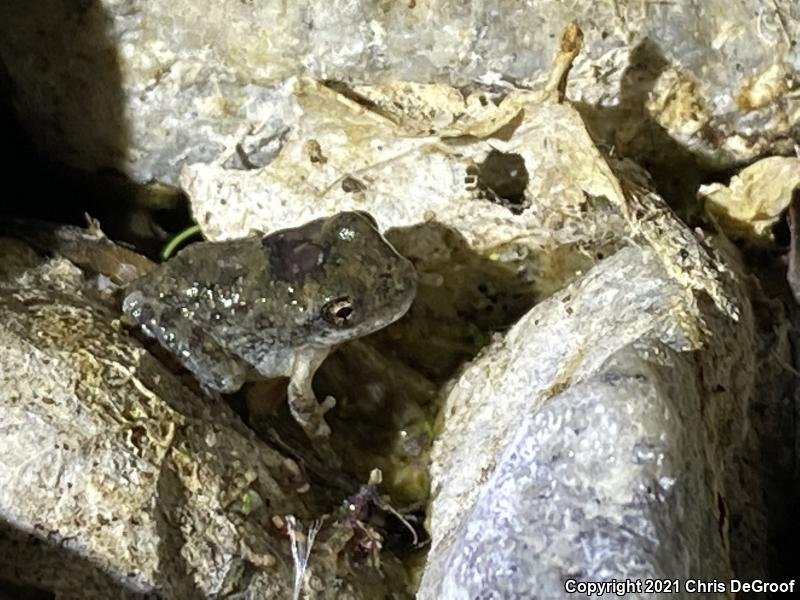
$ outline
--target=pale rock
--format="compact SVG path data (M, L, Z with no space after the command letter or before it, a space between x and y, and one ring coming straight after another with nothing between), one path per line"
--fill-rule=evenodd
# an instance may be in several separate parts
M541 101L541 95L521 93L509 95L497 108L473 109L466 131L509 129L508 139L465 140L455 136L449 118L443 134L420 137L406 135L405 121L397 122L315 81L297 80L295 96L300 114L297 125L286 137L278 155L267 167L254 170L229 170L219 165L197 164L185 167L180 182L192 199L195 216L207 237L217 239L240 237L255 231L270 231L343 210L366 210L375 216L382 228L407 226L432 219L460 231L476 250L487 252L512 242L525 249L551 248L580 241L609 239L624 223L607 202L595 201L592 197L610 196L613 174L586 131L580 116L570 106ZM490 154L519 186L518 196L504 199L491 189L492 177L484 172ZM440 114L454 114L461 103L440 103ZM383 95L391 96L389 83L381 88ZM585 219L586 213L594 208L594 219ZM439 98L443 88L437 87L434 92ZM507 166L515 160L518 167Z
M767 243L772 241L772 229L791 202L793 191L800 186L800 159L792 157L775 157L763 159L743 169L731 179L729 185L714 183L700 187L697 198L705 202L706 210L717 219L720 225L730 237L747 239L754 242Z
M656 121L680 144L716 164L727 165L779 149L791 149L800 112L796 91L800 66L798 5L792 0L744 0L734 5L724 0L650 3L635 0L601 3L582 0L565 4L539 0L486 0L464 4L441 0L413 0L389 3L366 0L316 0L248 2L237 0L205 0L177 3L164 0L94 0L77 5L63 0L8 0L0 5L0 54L15 84L15 104L22 122L38 147L64 162L90 170L116 169L141 182L155 180L175 184L183 164L215 162L235 154L246 157L243 164L229 163L231 168L268 163L285 132L298 126L287 82L297 75L369 85L396 80L448 84L459 88L479 82L497 90L544 85L563 25L575 19L585 32L584 52L576 61L567 93L572 100L598 108L618 129L623 123L604 111L623 106L635 96L644 120ZM650 44L656 51L645 61L647 77L637 79L637 53ZM607 140L634 157L638 148L622 138ZM647 128L638 127L637 141L647 144ZM675 78L682 82L676 95Z

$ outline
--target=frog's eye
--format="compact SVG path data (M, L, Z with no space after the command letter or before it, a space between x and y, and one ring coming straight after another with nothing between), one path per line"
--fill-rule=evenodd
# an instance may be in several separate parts
M340 297L325 304L322 308L322 316L324 320L336 326L343 327L349 324L354 311L353 301L348 297Z

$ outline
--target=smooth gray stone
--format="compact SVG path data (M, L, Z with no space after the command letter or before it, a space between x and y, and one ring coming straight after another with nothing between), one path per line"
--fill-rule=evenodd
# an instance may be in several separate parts
M616 2L517 0L375 2L368 0L241 1L93 0L77 4L63 0L7 0L0 5L0 54L14 83L16 110L36 145L53 157L92 171L112 167L143 183L154 179L175 184L183 164L219 161L233 168L256 168L268 162L282 135L303 117L294 108L287 81L298 74L349 82L376 83L389 80L437 81L465 87L477 80L492 84L516 81L537 87L545 81L565 23L575 19L585 32L585 46L573 69L567 96L603 110L599 123L613 121L623 132L608 144L629 145L631 126L612 116L615 108L651 115L682 145L724 165L790 146L800 109L791 91L800 71L800 9L794 0L743 0L734 5L724 0L694 0L658 3L622 0Z

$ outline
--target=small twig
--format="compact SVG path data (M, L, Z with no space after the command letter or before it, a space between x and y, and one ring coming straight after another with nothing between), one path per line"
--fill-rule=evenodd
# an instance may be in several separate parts
M583 41L583 33L575 21L567 24L562 33L559 50L554 60L553 67L548 82L545 87L546 93L555 100L559 102L563 101L565 94L569 71L570 71L574 60L580 52Z
M408 520L389 504L376 496L375 501L377 506L382 509L385 510L395 516L410 532L412 536L412 544L415 548L419 543L419 538L417 532Z
M293 600L300 600L304 585L304 579L308 564L312 547L316 537L324 522L325 517L314 520L309 527L308 532L304 534L296 519L293 515L288 515L285 519L291 543L291 551L294 564L294 571Z
M367 486L363 486L360 494L373 501L377 507L390 513L400 520L400 521L411 533L413 540L413 546L417 546L419 541L418 534L409 521L388 503L381 498L377 491L377 487L382 481L382 472L376 468L371 471Z

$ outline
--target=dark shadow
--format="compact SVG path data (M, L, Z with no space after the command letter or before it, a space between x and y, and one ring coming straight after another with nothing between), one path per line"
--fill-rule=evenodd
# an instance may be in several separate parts
M187 506L189 501L186 496L184 485L175 471L168 454L162 459L157 484L158 509L154 518L159 541L157 551L160 566L162 570L160 577L162 585L168 583L171 594L187 600L199 599L205 597L194 583L190 568L180 551L185 544L180 524L180 508Z
M757 282L750 297L757 336L754 351L756 366L752 395L746 408L748 433L733 458L725 497L718 499L721 531L727 528L730 545L730 562L736 576L743 581L759 579L781 583L800 576L796 556L796 541L800 532L800 526L795 516L800 508L800 427L800 379L797 374L800 363L800 311L786 281L786 265L775 258L775 249L751 248L741 254L745 273L751 274ZM720 427L718 435L723 439L731 439L731 435ZM784 358L782 350L788 342L791 355ZM777 598L782 594L766 594L758 597ZM714 391L725 392L724 384Z
M651 118L646 106L655 85L661 75L671 65L655 42L646 38L630 51L629 65L621 77L619 103L615 106L598 106L582 103L573 103L586 123L589 133L599 146L619 157L628 158L641 165L651 174L658 191L673 208L685 218L693 219L701 209L695 199L696 192L701 184L713 181L728 181L733 171L719 171L705 164L700 156L695 154L672 137L661 125Z
M75 195L81 189L80 172L122 171L129 136L124 121L122 81L116 50L108 34L113 23L98 0L43 0L31 3L24 0L7 0L0 5L0 116L5 134L1 140L3 159L19 193L4 195L4 211L27 214L54 220L74 220L82 215L76 212L99 198L80 198ZM113 203L115 198L105 198L106 203Z
M0 580L0 600L55 600L56 596L52 592L44 591L28 586L21 586Z
M92 599L156 600L156 595L137 592L123 584L71 549L49 539L47 530L40 530L37 535L27 534L0 518L0 600L50 600L61 596Z
M756 349L759 366L747 417L750 432L739 454L738 479L729 484L726 502L730 519L730 558L734 573L743 581L762 579L767 581L782 582L797 578L796 542L799 531L796 516L800 503L798 480L798 410L800 403L797 375L789 370L792 366L783 364L777 350L783 345L780 338L788 334L793 353L795 369L798 364L798 342L796 333L800 324L800 315L790 299L789 291L784 291L787 310L780 309L781 296L753 297L753 307L758 331L770 332L769 336L762 340ZM770 275L756 264L753 268L762 281ZM786 333L782 325L788 318L793 324L793 329ZM782 594L765 594L767 598L778 597Z
M99 0L3 0L0 4L0 171L4 188L0 193L0 215L43 219L49 221L85 225L84 212L97 217L111 236L136 242L135 230L128 223L139 189L123 175L130 138L125 119L122 77L112 28L114 22ZM0 598L46 599L62 592L77 598L144 598L70 548L68 542L58 541L45 529L31 536L0 519Z
M531 271L539 265L537 257L531 256L515 261L496 261L472 249L462 234L444 224L433 221L413 226L387 230L386 237L400 254L412 260L420 277L416 298L408 314L396 323L365 338L374 346L401 360L437 383L445 382L466 361L471 360L490 339L492 333L506 330L530 309L540 297L538 278Z
M115 40L112 34L113 20L99 0L4 0L0 5L0 163L6 188L0 196L0 214L85 225L84 212L99 219L104 230L112 238L142 245L151 256L162 243L152 239L165 237L163 228L179 228L189 219L184 199L177 191L164 205L142 210L141 201L148 195L124 175L130 137L125 118L125 96Z
M482 163L476 166L467 168L467 176L469 183L477 189L479 196L505 207L513 214L520 214L531 205L530 200L524 195L530 178L522 156L515 153L505 153L492 149Z
M788 333L792 356L793 374L784 366L778 365L779 375L767 383L783 392L779 402L768 403L758 397L751 407L751 421L757 434L759 465L763 482L746 482L754 488L762 490L766 506L766 535L768 543L767 572L770 581L788 581L800 577L796 548L797 540L800 535L800 522L796 517L800 508L800 377L796 374L800 361L800 308L794 300L792 293L784 282L782 298L785 304L788 318L792 325ZM763 325L758 329L770 331L775 335L781 335L779 326L773 325L776 321L774 304L759 302L753 304L758 321L772 326ZM759 273L759 279L763 282L768 277ZM777 273L773 280L782 281ZM800 196L800 191L795 191L796 196ZM774 594L775 599L782 594Z

